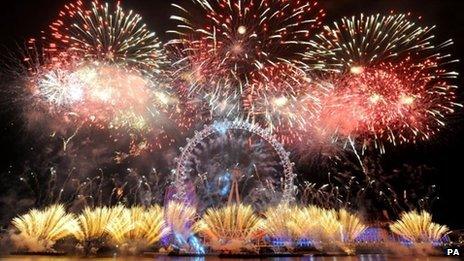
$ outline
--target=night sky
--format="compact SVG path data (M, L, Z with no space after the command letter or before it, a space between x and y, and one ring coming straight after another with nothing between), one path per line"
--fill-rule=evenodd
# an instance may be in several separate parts
M463 176L464 134L464 113L461 112L452 117L446 129L429 142L415 146L399 148L385 157L409 163L424 163L435 169L435 181L439 190L440 200L434 204L433 213L437 221L449 225L453 228L464 228L464 214L462 201L464 192ZM464 1L450 0L320 0L321 4L325 6L328 14L326 22L330 22L342 16L350 16L363 12L367 14L379 13L385 13L391 10L398 12L411 12L416 16L423 16L423 24L436 24L438 29L436 33L438 39L445 40L452 37L455 41L454 53L457 58L464 62L464 16L462 12L464 8ZM67 1L47 0L11 0L3 1L0 10L0 45L5 49L13 49L16 44L21 45L26 39L39 35L55 17L57 13ZM171 2L184 3L189 0L123 0L123 6L128 9L133 9L142 15L149 28L157 32L164 42L170 37L163 32L173 27L169 19L170 14L174 9L169 6ZM16 163L26 148L17 142L24 134L14 123L18 120L13 111L3 105L0 115L0 148L2 157L0 159L0 172L5 173L9 166ZM460 102L464 103L464 81L462 76L459 80L460 90ZM9 186L11 177L2 173L1 188ZM462 61L457 69L460 73L464 74ZM8 99L4 96L0 100ZM0 189L0 197L3 195Z

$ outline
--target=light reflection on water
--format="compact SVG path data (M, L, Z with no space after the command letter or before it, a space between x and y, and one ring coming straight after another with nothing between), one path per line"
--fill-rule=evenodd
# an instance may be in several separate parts
M412 256L404 257L389 257L382 255L359 255L361 256L345 257L347 256L339 257L314 257L310 256L304 257L266 258L264 259L244 259L232 258L206 257L177 257L159 256L151 258L137 257L125 257L103 258L90 258L86 259L73 257L61 257L39 256L20 256L2 257L0 260L11 261L78 261L82 260L93 261L134 261L149 261L153 260L160 261L213 261L217 260L234 261L244 260L245 261L263 260L278 261L352 261L404 261L416 260L419 261L454 261L458 259L447 257L410 257Z

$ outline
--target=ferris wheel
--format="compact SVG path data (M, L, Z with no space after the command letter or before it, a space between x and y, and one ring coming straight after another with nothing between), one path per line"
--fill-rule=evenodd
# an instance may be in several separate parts
M290 202L294 200L295 192L293 166L288 153L280 142L268 131L254 124L245 121L237 120L216 122L210 125L205 125L202 131L195 131L193 138L187 139L187 143L176 160L176 165L172 185L174 192L171 198L176 201L191 202L192 195L209 207L226 203L230 204L234 201L238 203L253 204L251 197L264 199L264 194L273 194L268 199L274 203ZM214 202L208 205L208 201Z

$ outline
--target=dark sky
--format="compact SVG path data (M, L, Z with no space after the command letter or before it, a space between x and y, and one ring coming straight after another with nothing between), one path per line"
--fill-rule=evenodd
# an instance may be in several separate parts
M459 37L464 35L463 19L459 12L464 6L464 2L453 0L320 0L321 4L327 9L328 17L328 22L341 16L349 16L363 12L367 14L380 12L384 13L392 10L399 12L411 12L417 16L423 16L425 21L433 24L437 24L444 35L452 36L459 41ZM6 39L18 41L27 36L32 35L38 31L45 28L55 17L58 10L69 1L47 0L16 0L14 1L2 1L1 15L0 20L1 24L0 33L2 40ZM171 2L180 3L188 2L188 0L123 0L123 6L127 8L133 9L142 15L150 28L161 33L170 27L169 18L170 14L173 9L169 6Z
M449 125L448 129L440 134L437 138L426 145L422 145L417 148L408 150L396 157L403 157L407 160L424 162L438 169L439 176L437 183L440 189L441 200L437 203L434 213L439 220L455 227L464 227L464 213L461 209L464 189L464 185L460 182L464 173L462 166L464 151L464 141L463 114L456 116ZM424 24L436 24L438 28L436 35L440 39L445 40L452 37L455 41L454 52L460 60L464 60L464 16L462 12L464 8L464 1L460 0L320 0L321 4L326 8L329 22L341 16L350 16L362 12L370 14L379 12L383 13L393 10L397 12L411 12L416 16L422 16ZM37 36L56 16L57 12L68 1L50 0L11 0L2 2L0 10L0 45L11 46L16 43L21 43L29 37ZM163 32L170 27L169 17L172 10L170 2L184 3L189 0L123 0L123 6L132 9L142 15L151 29L158 32L164 41L168 38ZM14 139L14 129L7 127L9 121L2 120L0 147L3 155L10 155L10 146L14 146L11 139ZM2 172L8 164L8 160L0 160ZM464 87L462 77L459 81L459 85ZM457 70L462 71L462 62ZM460 98L464 102L462 94Z

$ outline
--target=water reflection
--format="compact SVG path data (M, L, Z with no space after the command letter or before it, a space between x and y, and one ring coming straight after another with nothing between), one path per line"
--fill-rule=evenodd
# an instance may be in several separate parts
M6 257L0 258L0 260L11 261L81 261L79 260L88 261L137 261L149 261L153 260L160 261L213 261L217 260L236 261L244 260L245 261L263 260L264 259L240 259L230 258L222 259L218 257L177 257L159 256L151 258L133 257L96 258L86 259L75 257L56 257L42 256L44 257L36 256L14 256L10 257ZM455 258L447 257L390 257L383 255L358 255L360 256L346 257L347 256L339 257L315 257L311 256L303 257L267 258L264 260L276 261L391 261L408 261L412 260L423 261L455 261Z

